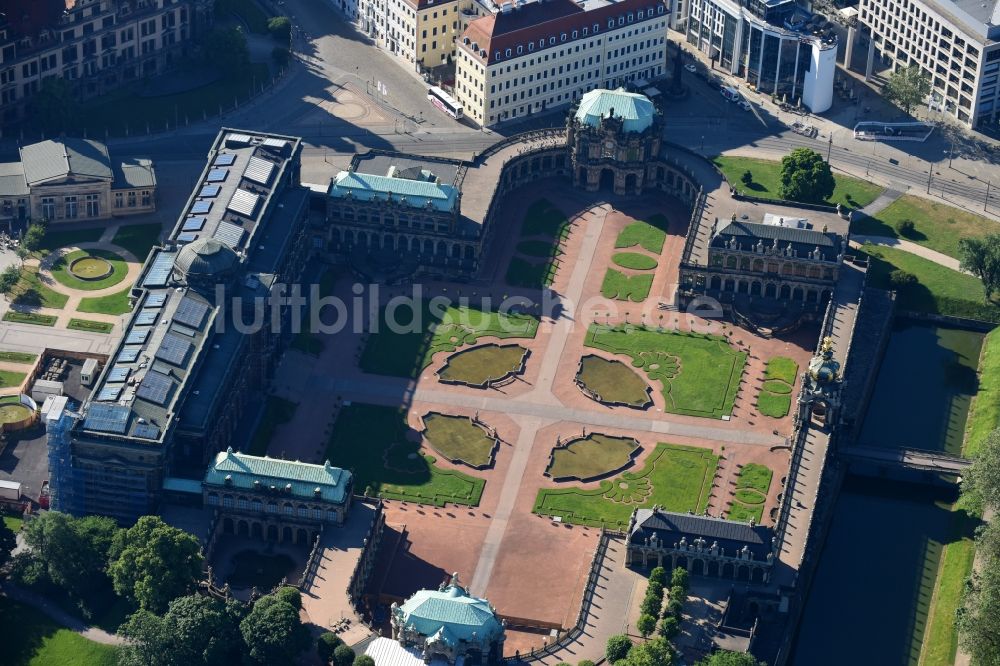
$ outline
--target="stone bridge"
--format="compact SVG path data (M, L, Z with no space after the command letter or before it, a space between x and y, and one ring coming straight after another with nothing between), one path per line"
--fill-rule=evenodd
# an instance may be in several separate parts
M847 460L873 464L884 467L888 466L923 472L935 472L959 475L971 465L971 461L963 457L938 451L856 445L843 448L840 453L843 458Z

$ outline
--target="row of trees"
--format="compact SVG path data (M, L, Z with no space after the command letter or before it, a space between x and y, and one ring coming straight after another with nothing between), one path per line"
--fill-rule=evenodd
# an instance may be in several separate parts
M984 441L978 455L964 477L962 501L971 512L992 518L977 530L976 549L979 566L967 582L956 618L961 647L972 657L972 663L985 666L1000 664L1000 523L995 519L1000 509L1000 430L994 430Z
M1000 234L993 233L980 237L960 238L959 243L959 257L962 269L976 275L982 282L984 289L986 301L989 301L993 293L1000 290Z

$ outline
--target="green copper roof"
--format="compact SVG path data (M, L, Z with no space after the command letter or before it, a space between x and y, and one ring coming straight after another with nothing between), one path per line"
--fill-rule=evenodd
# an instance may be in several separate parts
M503 634L503 626L487 600L470 596L453 576L452 583L439 590L420 590L394 611L404 627L410 627L423 636L449 644L474 640L488 643Z
M655 114L655 108L652 102L644 95L626 92L623 88L612 91L604 89L595 89L583 95L575 116L578 122L593 127L599 127L602 120L613 115L624 120L624 130L628 132L641 132L652 125Z
M426 180L386 176L346 171L341 171L332 181L327 194L335 198L344 198L348 196L363 201L386 200L390 197L409 206L421 208L428 206L440 211L449 212L454 210L457 200L457 189L451 185Z
M252 456L229 450L218 453L214 461L207 469L203 482L206 486L229 487L252 490L263 490L273 486L278 492L289 486L291 496L303 499L315 499L319 497L328 502L341 503L346 501L351 479L351 472L329 465L318 465L265 457Z

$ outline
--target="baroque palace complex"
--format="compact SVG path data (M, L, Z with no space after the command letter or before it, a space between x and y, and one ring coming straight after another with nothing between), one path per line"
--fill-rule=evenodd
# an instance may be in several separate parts
M473 282L506 233L499 222L501 203L524 185L552 177L580 193L603 193L625 203L653 193L679 203L692 214L680 251L675 307L697 308L710 297L727 317L767 337L811 320L829 329L846 269L847 221L836 211L804 211L777 205L758 218L746 214L710 164L663 140L662 117L647 97L624 90L597 88L583 92L567 117L566 127L505 139L469 162L379 150L361 154L323 186L305 186L300 179L300 138L236 129L220 130L175 227L147 258L130 293L132 310L120 342L104 363L88 397L77 409L65 404L46 410L52 508L71 513L109 515L126 524L169 505L201 506L213 515L209 549L221 534L288 544L312 544L350 523L352 513L370 510L351 470L239 452L241 423L254 420L260 404L254 401L273 381L278 363L293 337L290 306L256 307L299 281L310 258L321 254L367 280L393 284L428 278ZM635 510L624 534L627 566L640 570L655 566L686 567L691 573L793 589L798 560L779 560L780 553L799 552L809 534L788 524L805 525L811 508L783 503L768 526L667 511L657 506ZM369 648L389 660L400 648L452 661L463 655L495 664L503 653L505 622L489 602L453 580L393 603L389 617L393 635ZM846 405L839 388L850 325L818 350L794 409L797 434L817 428L819 443L827 440ZM359 599L376 562L384 518L375 517L350 589L352 600ZM254 311L265 313L263 324L248 332L234 323L253 319ZM229 312L228 302L242 303L243 311ZM473 630L461 618L476 617ZM787 489L798 483L794 468Z

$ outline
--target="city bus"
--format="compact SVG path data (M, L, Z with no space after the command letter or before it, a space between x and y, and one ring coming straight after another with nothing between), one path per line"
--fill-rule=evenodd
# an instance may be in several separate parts
M463 114L463 108L460 103L439 87L429 87L428 94L428 99L438 108L453 118L458 119L462 118Z

